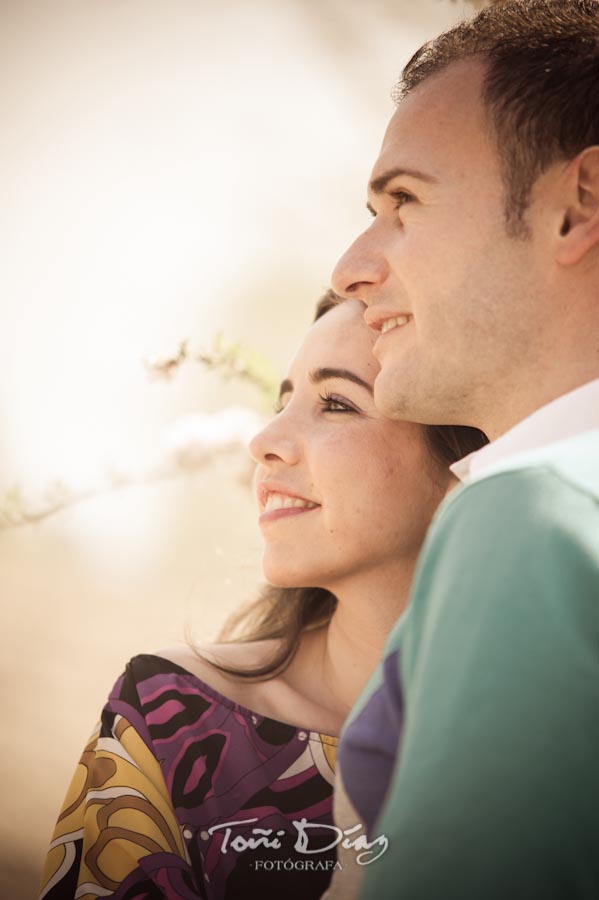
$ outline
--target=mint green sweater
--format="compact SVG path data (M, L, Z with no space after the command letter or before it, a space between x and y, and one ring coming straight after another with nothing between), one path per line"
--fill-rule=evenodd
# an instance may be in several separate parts
M389 837L388 851L364 870L363 900L599 900L599 430L518 457L453 493L442 507L430 531L417 572L408 615L391 636L387 648L393 669L379 671L366 692L378 691L378 702L364 695L344 732L340 756L341 771L356 771L350 756L359 744L360 766L367 777L368 759L382 772L381 749L388 742L393 703L403 702L393 756L389 756L385 800L374 830ZM352 742L352 735L361 723L360 740Z

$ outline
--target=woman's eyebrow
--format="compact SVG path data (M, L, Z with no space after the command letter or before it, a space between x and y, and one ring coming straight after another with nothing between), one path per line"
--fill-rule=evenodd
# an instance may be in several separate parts
M338 378L350 381L366 389L372 396L373 390L371 385L365 381L359 376L349 370L329 367L320 367L312 370L309 374L310 382L317 384L328 379ZM293 384L291 380L286 379L281 382L279 393L279 400L284 394L293 392Z
M309 376L311 381L316 384L328 379L338 378L350 381L367 389L370 394L373 394L373 389L371 385L356 374L349 370L336 368L322 367L324 368L317 368L311 371Z

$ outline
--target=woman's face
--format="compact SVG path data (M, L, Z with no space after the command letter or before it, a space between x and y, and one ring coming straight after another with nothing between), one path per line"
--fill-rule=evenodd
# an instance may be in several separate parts
M258 465L255 480L260 525L264 539L264 575L272 583L283 586L318 586L337 592L346 580L376 572L379 578L387 567L390 573L416 558L431 518L447 487L448 473L429 456L422 426L383 418L374 405L373 385L380 367L370 351L377 336L364 324L362 303L347 300L324 315L309 330L281 387L280 410L266 427L253 439L249 448Z

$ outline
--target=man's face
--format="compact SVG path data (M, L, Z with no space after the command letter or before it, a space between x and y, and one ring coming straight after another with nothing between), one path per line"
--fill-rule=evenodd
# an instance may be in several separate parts
M333 287L340 295L359 298L367 304L366 322L381 333L373 351L382 368L374 386L377 405L388 416L429 423L461 423L486 428L485 410L506 400L507 393L522 380L516 373L534 352L535 330L541 312L542 268L535 241L510 238L505 229L505 196L499 161L480 98L483 69L479 61L453 63L448 69L424 81L402 101L390 122L372 175L367 198L375 220L342 257L333 274Z

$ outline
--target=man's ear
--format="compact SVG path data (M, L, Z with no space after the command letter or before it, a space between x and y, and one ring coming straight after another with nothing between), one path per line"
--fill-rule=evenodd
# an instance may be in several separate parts
M568 166L564 188L566 200L556 254L556 261L563 266L572 266L580 262L588 251L599 245L599 146L592 146L580 153Z

